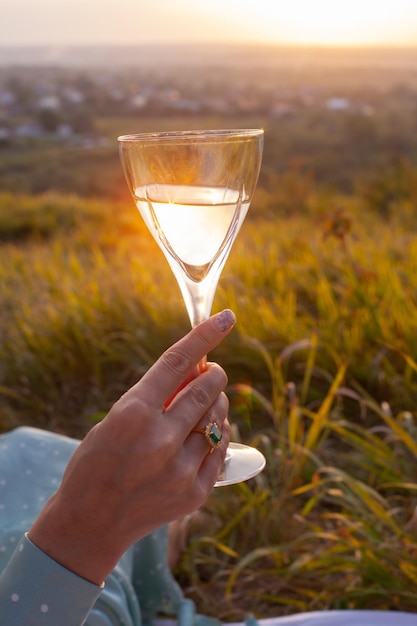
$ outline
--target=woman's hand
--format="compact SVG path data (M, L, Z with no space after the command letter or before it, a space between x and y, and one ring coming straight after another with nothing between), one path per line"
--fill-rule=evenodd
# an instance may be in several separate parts
M105 419L91 430L70 459L60 487L44 508L29 533L29 538L49 556L77 574L97 584L101 583L130 545L156 528L195 510L206 500L221 470L229 440L228 401L223 391L227 383L226 373L219 365L209 363L206 369L181 388L183 382L196 372L199 361L220 343L235 323L234 314L227 309L199 325L164 353L142 379L117 401ZM210 454L211 447L202 434L193 432L193 428L203 428L210 422L216 422L222 433L221 445ZM165 410L166 401L182 388Z

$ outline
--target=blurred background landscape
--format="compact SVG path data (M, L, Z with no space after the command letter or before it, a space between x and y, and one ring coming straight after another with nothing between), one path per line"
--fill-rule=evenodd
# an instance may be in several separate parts
M113 197L125 192L117 159L116 140L118 134L172 128L222 126L247 126L264 127L266 134L263 180L271 173L281 173L290 167L298 167L319 182L352 193L365 177L383 175L383 169L402 159L414 162L417 118L415 100L417 61L415 51L408 49L358 49L296 48L264 46L154 46L50 48L4 48L0 55L0 141L1 145L0 178L2 190L38 192L54 190L85 195L109 194ZM36 158L38 152L48 159L48 168Z
M105 5L100 23L95 2L84 9L78 1L56 8L46 1L6 2L0 57L0 431L26 424L82 437L129 385L139 378L165 348L189 329L185 308L166 262L147 232L128 193L118 155L117 136L124 133L182 129L261 127L265 129L264 159L255 198L222 275L213 308L233 307L239 320L235 330L213 356L227 369L233 439L258 446L267 457L267 470L251 482L214 491L199 523L191 526L188 543L175 573L188 596L195 600L200 611L231 622L250 612L262 617L316 609L361 608L417 611L417 28L417 6L401 1L396 8L355 2L338 12L323 0L312 6L297 0L286 12L263 0L252 14L233 3L157 2L141 11L127 0Z

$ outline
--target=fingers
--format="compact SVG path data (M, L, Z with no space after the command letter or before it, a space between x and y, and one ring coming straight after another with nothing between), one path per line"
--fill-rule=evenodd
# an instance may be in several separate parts
M219 476L224 462L230 438L230 425L227 417L228 413L229 403L227 396L222 392L216 399L207 412L200 418L195 427L188 433L181 449L178 453L177 461L184 472L188 477L189 485L186 490L190 497L194 491L199 502L197 506L201 505L207 498ZM216 424L216 439L220 430L220 440L215 448L206 433L206 427Z
M227 384L227 376L224 370L216 363L208 363L206 371L190 382L178 393L170 406L164 414L164 418L169 421L170 425L175 427L180 437L184 440L191 429L195 427L202 416L207 414Z
M198 325L184 337L165 352L139 382L141 398L151 406L162 409L165 403L191 374L201 359L209 352L218 346L234 325L236 320L234 313L227 309Z
M191 432L177 456L175 468L173 467L171 476L175 477L175 472L179 472L181 486L178 492L187 494L187 502L190 506L189 512L200 506L206 501L222 471L230 439L231 427L226 416L221 426L221 438L220 445L215 448L211 448L204 435L198 432Z

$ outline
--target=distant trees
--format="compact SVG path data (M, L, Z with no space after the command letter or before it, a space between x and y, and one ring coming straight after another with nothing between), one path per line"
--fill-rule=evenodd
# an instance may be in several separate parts
M49 133L53 133L56 132L59 126L62 121L62 116L60 112L54 109L50 108L41 108L37 113L36 117L39 124L42 130Z
M67 117L67 120L71 127L74 133L82 135L89 134L95 131L95 127L94 116L92 110L86 106L82 106L84 107L79 107L70 112Z

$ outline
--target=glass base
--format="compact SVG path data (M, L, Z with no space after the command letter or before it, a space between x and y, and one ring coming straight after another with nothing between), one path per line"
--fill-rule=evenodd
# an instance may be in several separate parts
M260 473L265 468L266 460L262 453L256 449L242 444L231 442L228 447L225 463L217 481L214 486L225 486L246 481Z

